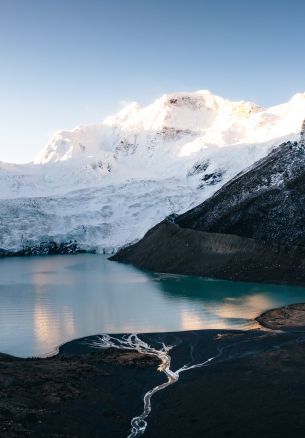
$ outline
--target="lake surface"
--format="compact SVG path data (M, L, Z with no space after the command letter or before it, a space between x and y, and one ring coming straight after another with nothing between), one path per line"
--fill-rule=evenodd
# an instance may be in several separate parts
M80 255L7 258L0 260L0 351L19 356L43 355L54 351L57 346L71 339L99 333L146 332L178 331L183 330L217 328L243 329L251 326L253 318L265 310L287 304L305 301L305 289L294 287L222 281L183 276L147 273L131 266L108 261L106 256L84 254Z

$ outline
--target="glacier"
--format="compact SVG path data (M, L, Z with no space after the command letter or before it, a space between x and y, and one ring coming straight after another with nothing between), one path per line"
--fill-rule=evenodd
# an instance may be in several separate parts
M298 93L286 103L267 108L245 101L232 102L204 91L166 94L148 106L142 107L137 103L131 103L115 115L98 124L78 127L72 130L57 132L32 162L20 165L0 162L0 255L14 255L31 248L37 248L33 253L46 253L50 242L75 250L111 253L120 247L142 238L145 232L168 215L179 214L201 203L232 178L268 154L271 150L285 141L299 141L301 125L305 118L305 93Z

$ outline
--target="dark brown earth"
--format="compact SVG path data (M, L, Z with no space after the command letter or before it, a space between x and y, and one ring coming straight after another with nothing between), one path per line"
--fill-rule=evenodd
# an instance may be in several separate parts
M224 438L228 437L241 438L301 438L305 436L305 418L304 414L305 402L305 371L304 367L305 355L305 347L303 343L284 346L280 349L262 352L203 369L197 369L181 377L181 381L176 385L171 386L166 393L158 393L154 401L154 407L146 435L147 438L165 437L170 438L179 437L196 438L200 437L209 438Z
M149 438L205 437L210 438L227 437L300 438L305 436L305 333L301 331L305 322L305 304L300 304L267 312L257 319L266 326L285 330L280 332L260 330L244 331L221 331L211 330L175 333L141 335L146 341L153 344L161 341L175 346L171 352L173 370L187 363L199 363L210 357L218 356L212 365L182 373L178 383L155 395L152 402L153 408L145 435ZM96 336L70 342L61 347L57 356L41 359L22 359L0 354L0 438L19 437L65 437L89 438L128 437L131 418L143 412L143 393L165 380L164 375L157 372L158 359L132 352L112 349L96 350L89 345L87 341L95 341ZM290 331L294 327L298 327L297 332Z
M256 282L305 285L305 247L292 246L274 242L272 243L234 235L207 232L184 228L165 219L153 228L137 243L122 249L109 260L130 263L140 268L156 272L192 275L214 278Z
M282 330L286 329L293 330L305 330L305 304L292 304L287 306L280 308L269 310L258 317L256 319L261 325L267 328L274 330Z
M156 358L129 351L107 350L94 350L82 344L82 340L63 346L58 356L41 359L20 359L0 353L0 438L17 437L112 437L125 436L129 429L131 417L142 410L142 392L163 379L161 375L156 375L155 370L159 362Z

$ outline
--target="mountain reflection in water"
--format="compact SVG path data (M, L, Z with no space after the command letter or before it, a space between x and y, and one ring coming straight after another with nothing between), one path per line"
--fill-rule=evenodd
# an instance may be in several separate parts
M60 344L72 339L96 333L157 332L215 328L227 328L234 329L253 327L252 319L264 310L290 303L305 301L305 289L296 287L234 282L164 274L152 274L137 269L131 266L108 261L105 256L83 254L72 256L55 256L10 258L0 259L0 351L21 356L42 355L52 351Z

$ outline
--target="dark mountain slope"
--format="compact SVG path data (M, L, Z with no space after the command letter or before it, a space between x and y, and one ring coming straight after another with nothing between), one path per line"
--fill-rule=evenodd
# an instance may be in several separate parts
M292 143L288 142L273 150L268 156L256 163L246 172L236 177L224 186L213 196L202 204L178 217L175 222L182 227L202 231L231 234L263 240L274 241L279 241L295 245L305 245L305 147L303 143Z
M159 272L202 276L207 277L234 280L263 282L268 283L287 283L299 285L305 285L305 247L297 247L267 242L231 235L197 231L180 227L175 224L165 220L151 230L137 243L121 250L110 259L113 260L131 263L143 269Z
M281 283L288 283L305 285L305 150L304 141L293 143L287 142L275 149L265 158L256 163L252 167L229 182L207 201L182 215L164 221L154 227L136 244L121 250L111 259L131 263L142 268L155 271L197 275L219 278Z

